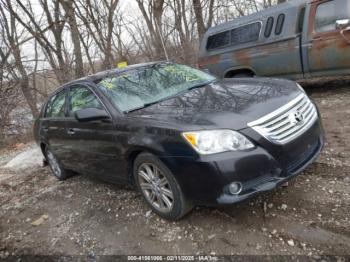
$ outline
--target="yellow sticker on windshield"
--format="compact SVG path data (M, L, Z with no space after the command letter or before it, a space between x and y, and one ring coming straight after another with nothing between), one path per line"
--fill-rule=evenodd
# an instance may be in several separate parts
M117 65L118 68L123 68L128 66L127 62L125 61L121 62L120 61Z

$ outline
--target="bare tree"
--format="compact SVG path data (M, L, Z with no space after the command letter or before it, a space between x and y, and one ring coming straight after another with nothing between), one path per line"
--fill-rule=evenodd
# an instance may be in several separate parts
M60 2L65 12L65 16L68 22L70 28L70 32L71 38L73 44L74 50L75 64L74 69L75 67L75 76L77 77L81 77L84 75L84 71L83 60L80 42L80 34L77 23L76 16L74 10L74 1L72 0L60 0Z
M162 26L163 28L162 22L162 18L164 10L164 0L150 0L146 1L140 0L136 0L140 10L146 23L151 39L151 43L153 44L155 52L155 58L157 59L164 58L165 56L162 44Z
M84 25L87 31L93 39L96 46L102 52L103 58L103 67L105 69L114 67L115 64L115 60L112 48L113 44L113 32L115 24L115 12L117 8L119 0L113 0L109 1L105 0L100 1L96 0L80 0L75 2L75 6L77 15ZM85 50L87 47L85 45Z
M33 117L37 117L39 113L37 108L36 101L35 97L31 91L28 75L22 60L21 49L21 44L19 38L24 32L17 32L17 27L15 19L12 15L8 16L5 14L5 10L1 7L0 12L1 13L0 20L1 26L3 29L4 44L6 44L11 52L15 62L15 69L17 70L11 69L11 78L19 81L19 85L28 105L29 105ZM2 59L5 60L8 55L1 52Z
M13 17L35 38L42 49L51 67L55 73L59 82L64 83L72 78L70 69L69 56L66 52L64 45L63 33L65 22L62 15L62 11L58 0L51 0L53 6L50 6L48 0L39 0L43 13L39 16L32 11L30 1L27 0L26 4L21 0L14 0L18 5L18 10L14 10L11 0L6 0L9 11L12 17Z
M214 0L209 0L208 9L207 7L208 16L207 23L205 23L203 16L203 8L200 0L192 0L196 19L198 33L198 37L200 40L202 39L204 34L208 28L212 25L213 18L214 4Z
M167 19L165 24L168 28L170 24L174 24L175 29L176 31L171 34L170 38L175 48L172 48L173 52L179 50L180 56L174 53L173 56L178 58L177 61L188 64L193 64L196 57L196 48L198 48L198 42L196 38L197 37L194 32L195 24L195 20L190 18L194 17L193 16L193 10L192 5L190 1L182 0L171 0L168 4L173 14L169 16L174 20Z

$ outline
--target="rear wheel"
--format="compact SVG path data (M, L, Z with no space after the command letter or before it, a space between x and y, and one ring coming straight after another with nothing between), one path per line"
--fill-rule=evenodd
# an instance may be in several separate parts
M160 216L166 219L173 220L178 220L191 210L191 206L185 198L178 183L168 168L157 158L154 155L146 153L141 153L136 159L134 163L134 177L137 187L152 210Z
M225 78L250 78L255 76L255 75L252 71L246 70L243 70L239 71L231 71L227 73L226 72Z
M71 176L70 171L67 170L63 168L62 167L59 161L54 155L47 147L45 150L45 154L47 162L51 170L53 175L58 179L60 180L64 180Z
M233 78L250 78L255 76L251 73L245 72L247 73L238 73L233 76Z

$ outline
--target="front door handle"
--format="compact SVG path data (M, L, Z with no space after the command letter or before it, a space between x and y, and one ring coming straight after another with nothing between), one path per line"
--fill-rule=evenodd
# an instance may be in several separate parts
M71 128L69 130L68 128L67 134L71 135L75 134L75 130Z
M49 128L47 127L43 127L43 131L45 132L49 131Z

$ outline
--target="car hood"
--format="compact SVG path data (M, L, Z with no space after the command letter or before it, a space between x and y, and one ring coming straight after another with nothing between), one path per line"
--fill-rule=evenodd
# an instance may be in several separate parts
M277 109L290 101L301 93L295 82L286 80L266 78L243 78L241 79L223 79L199 88L194 89L180 95L145 108L134 111L128 114L128 117L148 119L148 121L156 121L173 126L177 126L181 130L211 129L216 128L227 128L237 130L242 129L247 127L247 123L255 120Z

